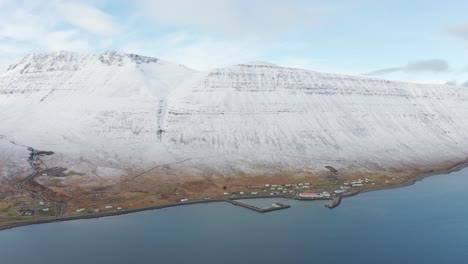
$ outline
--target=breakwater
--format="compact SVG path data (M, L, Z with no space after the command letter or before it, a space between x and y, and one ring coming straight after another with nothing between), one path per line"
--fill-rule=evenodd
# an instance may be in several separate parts
M229 199L225 200L225 201L237 206L239 206L258 212L263 213L268 212L285 209L290 208L290 206L282 203L275 203L271 206L267 208L262 208L255 206L239 202L240 201L232 200L227 200Z

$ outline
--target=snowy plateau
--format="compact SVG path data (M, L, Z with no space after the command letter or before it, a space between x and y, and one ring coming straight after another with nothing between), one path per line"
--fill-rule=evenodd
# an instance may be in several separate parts
M258 175L272 175L280 171L315 174L327 170L324 166L332 166L339 171L394 172L410 170L428 170L460 163L468 159L468 89L463 87L407 83L318 72L277 66L269 63L255 62L236 65L204 72L154 58L116 52L107 52L100 54L81 54L68 52L28 55L0 75L0 183L21 175L26 176L33 170L27 160L30 154L28 147L55 153L45 158L49 167L62 167L67 169L71 178L80 178L79 185L91 185L96 181L112 182L150 171L163 176L172 177Z

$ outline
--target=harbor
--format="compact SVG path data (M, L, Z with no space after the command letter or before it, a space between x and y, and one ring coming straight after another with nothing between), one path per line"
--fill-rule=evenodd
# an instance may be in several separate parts
M255 211L260 213L264 213L274 211L290 208L290 206L286 204L281 203L277 202L270 205L272 206L265 208L261 208L257 206L251 205L234 200L231 200L227 199L225 201L237 206L239 206Z

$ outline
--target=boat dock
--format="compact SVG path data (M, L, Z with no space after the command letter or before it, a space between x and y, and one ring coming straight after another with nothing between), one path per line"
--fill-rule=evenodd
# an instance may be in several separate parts
M331 209L335 208L336 207L341 203L342 197L340 196L333 198L330 203L325 205L325 207L327 207Z
M275 203L271 205L273 206L266 208L262 208L255 206L246 204L235 200L227 199L225 201L237 206L239 206L258 212L263 213L268 212L285 209L290 208L290 206L286 204L280 203Z

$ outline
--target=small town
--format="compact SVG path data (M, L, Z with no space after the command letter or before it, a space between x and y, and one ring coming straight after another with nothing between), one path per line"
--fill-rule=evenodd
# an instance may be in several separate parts
M266 183L262 185L256 185L234 186L230 188L237 190L230 192L225 191L217 197L205 197L201 202L205 201L218 200L227 201L235 205L239 205L259 212L264 212L289 208L288 205L277 203L272 204L270 208L259 208L239 202L240 200L257 198L280 197L299 200L331 200L376 184L375 181L368 178L358 179L348 182L344 182L340 185L336 185L336 188L326 188L314 186L309 182L304 182L281 184L276 184ZM44 218L56 216L57 210L55 205L49 202L41 201L20 201L15 203L13 207L16 208L17 216L28 218L35 217ZM73 216L118 212L124 210L124 205L107 204L99 207L80 207L67 212L64 217ZM191 203L199 200L186 197L181 197L178 203L182 204L187 203ZM5 203L0 211L4 211L10 208L10 205Z

